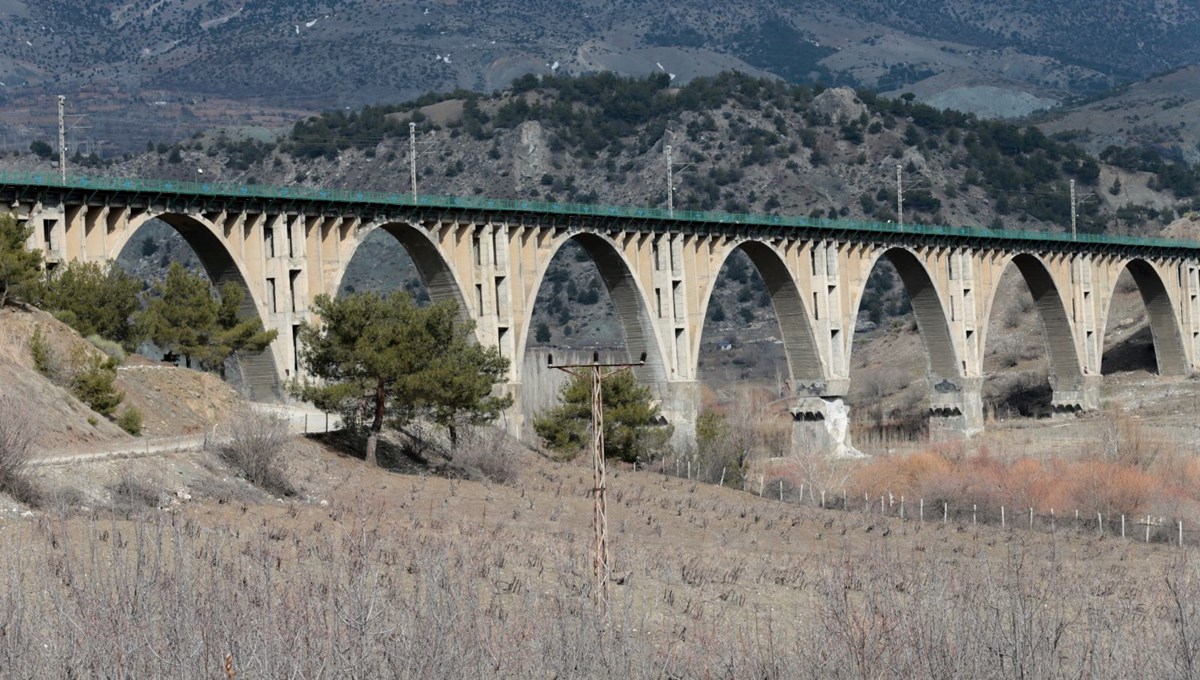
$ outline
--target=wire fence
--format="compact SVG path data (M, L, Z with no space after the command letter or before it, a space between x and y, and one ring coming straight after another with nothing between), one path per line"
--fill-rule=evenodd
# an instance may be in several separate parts
M907 522L953 524L957 526L987 526L1049 534L1092 535L1146 543L1168 544L1180 547L1200 545L1200 526L1189 528L1182 519L1153 514L1137 515L1083 511L1076 509L1042 509L973 503L969 505L935 499L911 498L886 492L875 494L852 494L845 489L831 490L804 483L797 483L782 477L760 475L752 479L743 479L740 488L763 498L799 505L896 519ZM677 458L659 463L661 474L704 482L688 458ZM716 485L727 486L727 468Z
M564 216L607 217L703 224L804 228L850 232L946 236L988 240L1029 241L1046 243L1138 246L1192 251L1200 249L1200 241L1081 233L1076 235L1056 232L1021 230L996 230L980 227L887 223L792 216L677 210L643 207L615 206L508 199L430 195L414 197L406 192L382 192L297 186L282 187L228 183L85 176L63 177L49 172L0 172L0 184L19 187L46 187L88 191L112 191L163 196L238 199L252 198L382 206L448 208L496 212L518 212Z

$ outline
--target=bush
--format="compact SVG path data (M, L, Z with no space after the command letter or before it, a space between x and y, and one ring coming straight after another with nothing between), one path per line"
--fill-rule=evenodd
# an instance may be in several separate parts
M61 362L39 326L35 330L29 341L29 349L36 371L55 382L59 376L61 371Z
M124 398L124 392L115 389L116 369L117 363L113 358L102 359L98 357L77 357L76 365L81 366L71 381L71 388L74 395L97 413L106 417L111 416Z
M118 481L108 487L111 498L111 504L114 509L124 512L132 512L144 508L153 508L159 505L161 498L161 492L152 484L129 471L125 471Z
M0 397L0 491L8 494L18 501L31 506L39 506L42 499L39 491L29 478L29 469L33 456L34 431L28 410L12 398Z
M125 351L119 343L109 340L103 338L98 335L95 334L87 336L86 340L95 347L107 355L118 364L124 362L126 355Z
M134 407L128 407L116 418L116 424L128 433L134 436L139 436L142 434L143 422L143 417L140 411Z
M520 474L520 450L517 444L505 433L496 428L482 428L468 427L460 431L457 449L452 452L454 465L463 469L477 471L486 479L502 484L510 484L516 482Z
M284 448L290 438L287 420L280 416L255 410L246 404L228 426L229 439L218 451L220 458L251 483L275 495L288 496L296 495L295 489L286 476L283 458Z

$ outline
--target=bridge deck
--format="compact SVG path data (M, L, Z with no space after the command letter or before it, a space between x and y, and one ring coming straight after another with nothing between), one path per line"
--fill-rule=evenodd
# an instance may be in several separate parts
M1023 242L1057 246L1108 246L1180 251L1200 251L1200 242L1191 240L1105 235L1081 233L1076 236L1061 232L1021 230L996 230L980 227L886 223L804 217L676 210L672 212L661 208L614 206L468 197L425 195L415 198L405 192L381 192L296 186L290 187L132 178L76 176L63 179L56 174L41 172L18 173L0 172L0 187L35 190L60 189L71 193L120 194L154 197L158 199L252 201L256 199L283 203L370 208L422 208L562 217L608 218L661 223L663 227L685 229L689 226L789 228L898 237L945 237L986 241Z

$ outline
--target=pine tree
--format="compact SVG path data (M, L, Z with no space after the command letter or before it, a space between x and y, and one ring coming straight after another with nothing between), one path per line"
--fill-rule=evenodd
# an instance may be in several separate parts
M262 351L278 335L276 330L265 331L259 318L240 318L239 312L245 294L241 287L231 281L221 286L219 298L214 296L211 285L203 276L189 272L181 264L175 263L170 266L166 279L156 284L144 310L137 317L139 325L149 339L164 350L184 356L186 366L191 367L194 360L202 367L215 368L222 372L225 360L238 353Z
M33 231L32 227L21 225L12 215L0 215L0 307L4 306L11 300L23 299L31 287L35 285L41 272L42 257L39 250L26 250L26 243Z
M138 296L142 287L140 282L114 264L105 266L92 262L74 261L50 272L30 291L31 302L41 308L53 312L84 336L96 335L119 343L128 351L134 350L141 337L132 319L140 306Z
M657 425L660 413L649 388L639 384L631 372L620 372L604 379L601 393L604 412L605 455L630 462L649 458L666 443L672 431L671 427ZM585 447L589 440L592 419L590 378L573 377L563 387L560 393L560 404L538 415L534 423L534 430L549 448L563 455L573 456Z
M314 312L321 321L319 325L304 323L300 329L301 358L309 374L321 380L320 384L303 383L294 387L297 394L326 410L342 413L348 424L367 427L366 461L375 466L378 437L385 424L400 428L422 414L448 428L453 442L459 422L481 423L491 420L511 404L511 398L492 396L492 387L506 375L509 363L493 348L484 348L472 343L473 323L458 320L458 307L450 301L419 308L407 291L396 291L385 297L372 292L356 293L335 299L320 294L314 301Z

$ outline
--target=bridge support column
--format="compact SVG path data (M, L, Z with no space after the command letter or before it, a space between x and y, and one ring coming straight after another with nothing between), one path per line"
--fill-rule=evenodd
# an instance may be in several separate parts
M930 398L930 419L929 423L930 439L941 440L969 437L982 431L984 426L982 392L983 377L957 377L952 379L942 379L934 383Z
M1102 375L1087 375L1062 378L1050 376L1052 395L1051 405L1055 415L1067 415L1096 410L1100 409L1100 390L1102 382Z
M790 410L793 419L792 434L792 455L803 455L821 453L836 457L857 457L863 455L851 445L849 429L850 410L841 395L813 396L800 397Z
M661 415L673 428L671 443L676 450L686 450L690 447L694 447L696 442L696 423L700 411L701 399L700 382L693 380L688 381L669 381L661 397Z
M519 440L523 440L530 434L525 431L525 415L522 400L522 383L513 381L494 388L493 394L510 395L513 399L512 405L501 414L495 425L501 427L511 436ZM530 423L530 432L532 432L532 423Z

